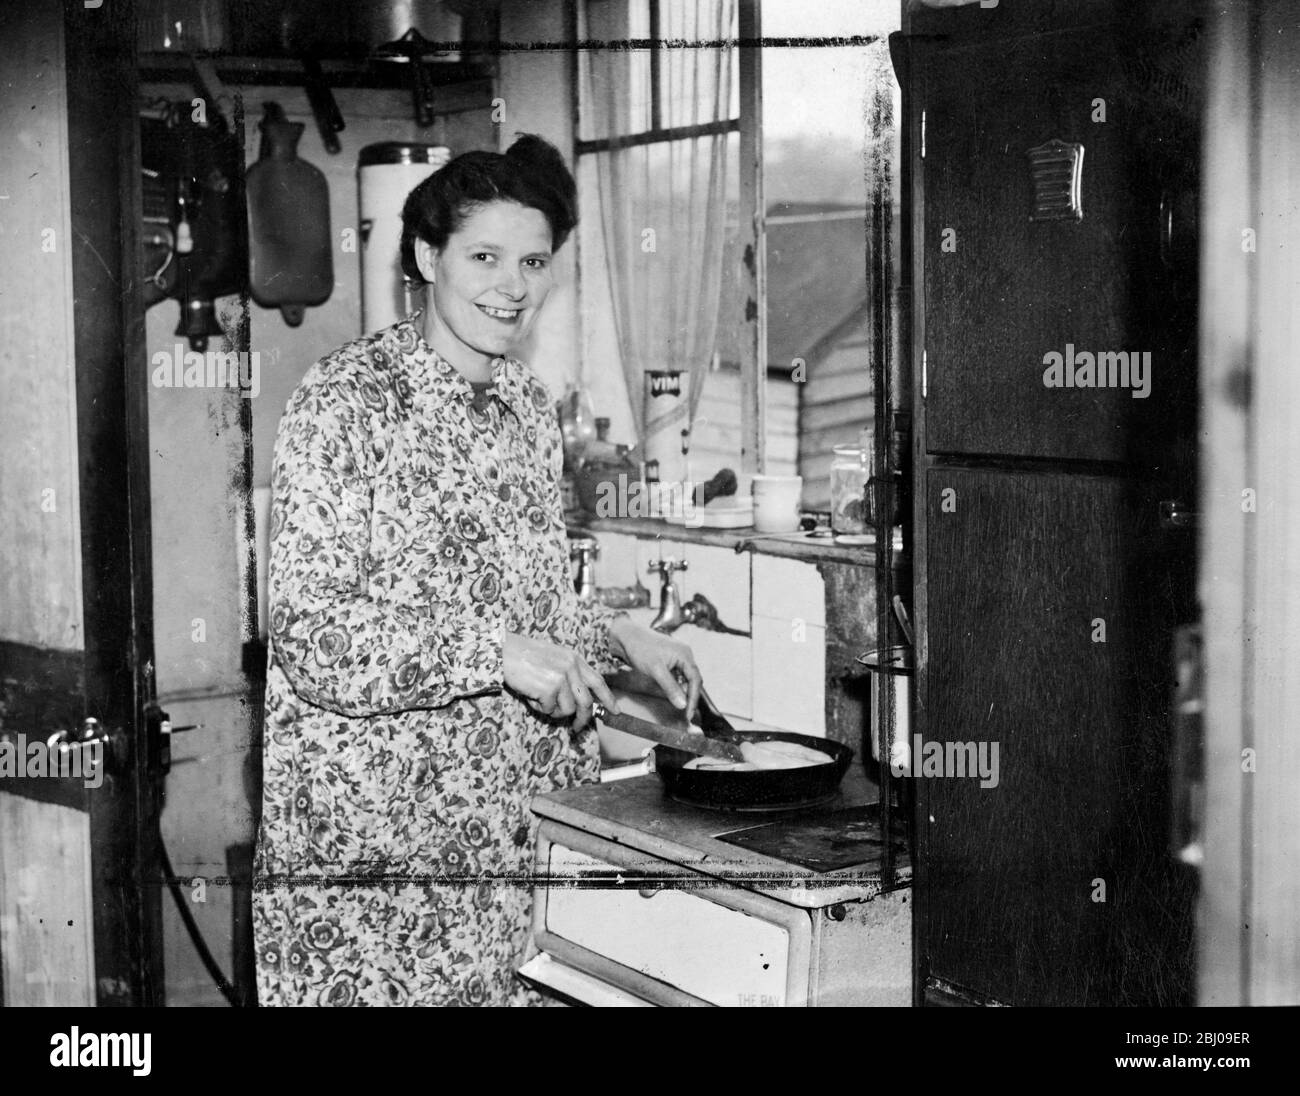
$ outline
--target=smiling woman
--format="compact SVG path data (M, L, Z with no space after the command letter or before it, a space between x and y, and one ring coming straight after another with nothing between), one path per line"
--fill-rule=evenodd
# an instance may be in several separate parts
M550 231L545 217L538 211L510 202L496 202L474 214L472 234L463 242L438 251L426 241L417 241L415 248L418 269L429 283L434 306L426 312L427 335L454 349L452 363L471 380L490 380L491 361L505 352L529 328L554 283L550 269Z
M570 577L559 490L563 446L551 396L527 366L513 357L553 286L549 260L576 223L573 180L550 144L526 136L506 154L471 153L450 162L413 191L404 207L403 268L411 279L428 283L426 310L329 354L309 371L290 402L277 439L272 488L269 670L255 917L259 999L262 1004L490 1004L535 1000L514 979L528 943L534 794L597 779L599 750L589 727L593 701L614 705L601 673L625 662L652 675L680 707L693 706L700 679L688 647L599 607L578 602Z
M555 149L537 137L524 136L502 157L494 153L472 152L456 159L455 170L437 173L410 193L403 212L402 264L408 279L428 284L432 306L424 315L424 336L447 353L452 364L471 381L490 381L491 361L511 349L526 335L553 286L551 254L563 244L577 221L575 184ZM503 170L503 159L513 170Z

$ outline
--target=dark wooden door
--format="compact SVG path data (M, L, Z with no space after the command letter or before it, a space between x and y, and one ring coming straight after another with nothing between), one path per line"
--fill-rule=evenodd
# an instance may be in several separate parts
M5 1004L157 1004L161 993L160 882L156 854L156 809L145 720L151 669L145 364L138 337L143 310L135 285L136 166L132 4L126 2L90 8L80 3L0 5L5 78L0 88L0 195L0 224L9 252L0 280L0 379L6 391L0 434L0 549L4 570L0 612L0 744L10 764L0 783L0 993ZM70 739L51 752L47 740L61 731Z
M1187 304L1195 299L1194 197L1194 93L1184 58L1166 72L1152 70L1141 46L1113 26L926 50L919 91L925 112L924 290L930 321L926 328L927 450L932 453L1148 463L1169 436L1169 424L1193 410L1194 368ZM1036 190L1029 152L1051 142L1081 146L1080 219L1036 220ZM1076 376L1087 382L1083 355L1136 354L1143 376L1130 369L1127 386L1048 387L1044 382L1051 354L1077 359Z
M922 853L928 881L926 942L930 975L1009 1003L1047 1005L1190 1003L1191 896L1168 851L1168 679L1158 641L1178 609L1152 571L1148 549L1160 536L1134 483L1117 477L938 468L929 471L924 495L928 524L927 656L920 683L920 725L926 740L975 743L997 784L945 773L925 781L928 819Z
M918 976L934 993L1020 1004L1191 1004L1194 878L1169 854L1169 749L1173 630L1196 616L1194 542L1185 530L1161 526L1161 501L1195 498L1195 294L1194 239L1196 108L1186 77L1197 48L1196 25L1156 26L1144 4L1121 13L1090 4L1054 23L1012 18L1030 6L1007 5L999 26L973 8L935 14L912 44L905 103L912 143L912 248L918 487L914 507L918 628L917 727L926 742L998 745L999 779L995 788L943 768L918 779ZM1038 220L1030 151L1052 142L1083 146L1080 219ZM1149 394L1139 399L1133 373L1128 387L1048 387L1045 355L1077 352L1149 355ZM1176 59L1167 73L1152 58Z
M1128 424L1139 403L1128 390L1044 387L1044 357L1050 352L1144 350L1129 316L1136 306L1132 256L1142 245L1138 195L1130 184L1123 65L1112 43L1075 34L1041 36L1006 45L993 65L989 45L951 50L925 69L926 157L925 283L928 306L935 317L960 317L960 323L933 323L927 329L927 444L930 452L1117 460L1126 457ZM1082 145L1082 220L1031 221L1035 195L1028 152L1053 140ZM1104 108L1106 121L1091 121Z

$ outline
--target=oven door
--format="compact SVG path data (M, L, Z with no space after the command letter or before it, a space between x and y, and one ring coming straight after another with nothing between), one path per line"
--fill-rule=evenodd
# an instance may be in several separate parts
M803 1006L808 1002L813 926L809 911L700 874L595 835L547 819L539 832L533 914L534 943L550 962L537 965L540 972L573 971L586 977L571 983L589 995L606 986L629 998L663 1006L752 1005ZM567 996L584 1000L583 994L560 989Z
M520 968L519 975L538 988L574 1003L595 1007L654 1007L653 1003L623 989L568 964L543 951L531 959Z

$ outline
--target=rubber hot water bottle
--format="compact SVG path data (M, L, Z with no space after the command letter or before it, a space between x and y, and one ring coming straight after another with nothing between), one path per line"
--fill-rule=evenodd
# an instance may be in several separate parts
M247 169L246 185L249 224L251 297L262 307L279 307L286 323L296 328L303 320L305 307L322 304L329 298L334 284L328 186L322 171L297 156L297 145L305 125L288 121L278 103L267 102L260 125L262 140L259 159Z

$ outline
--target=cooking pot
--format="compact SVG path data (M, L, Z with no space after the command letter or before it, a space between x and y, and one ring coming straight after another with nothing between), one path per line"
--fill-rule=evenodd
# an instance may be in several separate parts
M836 741L788 732L751 730L732 732L731 737L740 742L782 741L795 743L824 753L832 759L830 763L787 769L731 770L685 767L696 755L664 745L655 746L654 753L656 770L669 797L688 805L724 811L777 811L809 807L825 802L834 796L854 756L853 749Z
M871 670L871 693L872 757L880 762L883 733L880 728L881 692L886 677L891 682L894 717L893 735L887 752L889 763L904 774L911 775L910 740L910 701L914 668L914 652L911 646L897 646L886 649L877 650L858 657L857 661Z
M461 14L447 0L286 0L272 6L259 0L231 0L242 11L236 25L240 27L238 43L242 52L257 55L296 55L343 56L362 54L398 39L412 28L434 43L461 42L463 30ZM459 59L449 55L447 60Z

